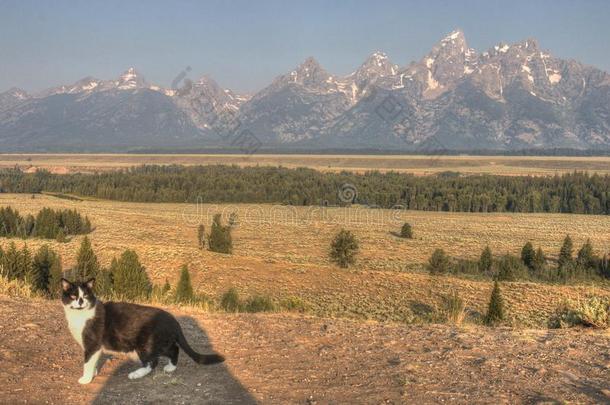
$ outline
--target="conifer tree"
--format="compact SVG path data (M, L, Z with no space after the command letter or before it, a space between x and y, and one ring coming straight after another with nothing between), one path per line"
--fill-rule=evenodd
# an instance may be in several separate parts
M3 276L8 278L10 280L17 278L20 272L21 260L21 252L17 248L14 242L10 242L8 249L4 253L2 259L2 266Z
M478 269L481 274L491 275L492 271L493 263L493 257L492 252L489 246L486 246L482 252L478 264Z
M401 230L400 235L402 238L412 239L413 237L412 228L410 224L408 223L404 223L402 226Z
M193 290L190 278L190 274L187 265L182 265L181 271L180 278L176 287L175 299L177 303L184 303L191 302L194 296L193 294Z
M578 252L576 262L582 269L587 270L596 269L598 266L598 259L595 255L593 251L593 247L590 239L587 239L585 243Z
M198 245L200 249L203 249L205 246L205 226L202 224L201 223L198 227Z
M102 268L98 272L95 283L94 288L96 295L100 297L109 298L111 297L114 291L114 287L113 276L111 270Z
M560 269L566 266L573 264L573 243L571 238L568 234L564 240L563 244L560 250L558 260L558 266Z
M165 283L162 289L162 294L164 295L168 293L171 289L171 286L167 278L166 277Z
M359 249L358 241L352 232L344 229L342 229L335 237L331 244L330 257L335 262L342 268L346 268L355 263L355 258Z
M51 297L59 297L61 289L61 280L64 276L60 256L56 255L53 261L49 270L49 275L48 290Z
M94 252L89 238L85 236L82 241L77 256L77 264L74 270L76 278L82 281L85 281L91 278L95 278L100 269L100 266L97 257Z
M16 277L24 281L29 273L30 275L32 271L33 261L31 253L26 244L24 244L20 253L19 257L19 261L18 272Z
M532 265L532 269L535 273L539 273L543 271L545 267L546 263L546 259L543 251L541 247L538 247L535 254Z
M208 242L209 250L220 253L225 253L230 254L232 251L232 245L231 228L228 226L223 226L221 219L221 214L215 214L213 221L209 238Z
M533 269L533 265L535 254L536 254L533 245L529 240L523 247L521 251L521 259L524 264L531 270Z
M488 306L487 313L485 317L485 323L488 325L495 325L501 322L505 319L505 314L504 303L498 281L495 281Z
M136 252L132 250L125 250L119 259L113 263L112 273L113 289L115 294L122 299L133 300L147 298L151 292L152 286L146 272L144 267L140 263Z
M49 281L51 274L51 269L58 258L56 253L45 244L39 248L34 257L30 272L27 276L28 283L31 285L33 290L48 293L49 291Z
M449 258L444 251L444 250L439 248L435 250L429 259L427 266L428 271L433 275L438 274L446 274L449 270L450 262Z

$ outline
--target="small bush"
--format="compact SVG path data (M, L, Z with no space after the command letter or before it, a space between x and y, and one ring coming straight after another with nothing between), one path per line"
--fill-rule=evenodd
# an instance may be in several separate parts
M496 325L500 323L505 320L505 314L504 303L498 281L495 281L488 306L488 309L484 320L486 324L491 326Z
M450 263L449 257L445 253L443 249L436 249L433 253L429 259L427 266L428 271L433 275L440 274L444 274L449 271Z
M302 299L298 297L292 296L282 300L280 303L280 307L286 311L295 312L299 312L303 313L307 311L309 307L307 303Z
M342 229L335 237L331 245L330 255L332 260L338 264L341 268L346 268L355 263L355 257L359 249L359 244L352 232Z
M410 239L414 238L413 237L412 228L410 224L408 223L404 223L402 226L400 234L400 237Z
M447 295L442 297L442 307L441 312L445 321L449 322L453 324L457 325L461 324L464 318L465 314L465 304L463 299L459 295L457 291L453 291L453 292Z
M234 288L230 289L224 293L221 299L220 306L223 310L227 312L231 312L235 313L241 311L242 305L238 291Z
M597 297L592 297L583 301L574 301L568 300L559 305L555 312L549 320L549 328L565 328L577 326L590 327L604 329L610 327L610 299Z
M243 305L243 311L255 313L256 312L271 312L276 310L276 306L272 299L268 296L259 295L255 295L247 300Z

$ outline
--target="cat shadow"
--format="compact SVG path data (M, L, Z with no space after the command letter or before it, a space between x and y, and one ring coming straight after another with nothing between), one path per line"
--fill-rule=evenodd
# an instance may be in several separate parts
M122 357L113 358L105 355L100 361L99 365L100 375L95 378L103 384L92 403L97 404L119 403L138 404L163 403L232 404L256 404L257 402L227 367L225 363L210 365L198 365L181 350L177 368L173 373L167 373L162 369L169 361L162 356L156 369L150 374L140 379L134 380L128 380L128 374L140 366L139 362ZM178 317L179 321L190 345L197 351L205 354L215 352L210 343L207 333L201 328L196 320L190 317ZM106 377L107 370L102 367L114 367L112 374Z

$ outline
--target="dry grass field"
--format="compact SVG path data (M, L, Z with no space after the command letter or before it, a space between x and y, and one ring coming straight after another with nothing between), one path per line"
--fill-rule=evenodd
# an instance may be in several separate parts
M242 166L255 165L294 167L308 167L323 171L338 171L345 170L360 172L371 170L408 172L420 175L432 174L445 171L456 171L469 174L528 175L553 175L577 170L606 174L610 174L610 157L528 157L496 156L410 156L388 155L280 155L192 154L16 154L0 154L0 167L20 167L27 170L42 168L58 173L105 171L146 164L173 164L188 165L233 164Z
M590 237L599 254L610 250L610 216L530 214L480 214L377 210L358 208L284 207L264 205L219 205L123 203L97 200L73 201L47 196L0 194L0 206L12 205L22 213L34 213L44 206L56 208L74 208L89 216L95 228L90 238L102 265L108 266L112 258L129 248L135 249L154 283L163 283L166 278L173 284L177 281L180 266L185 263L190 267L195 288L216 298L231 287L237 287L242 294L267 294L277 299L298 297L306 301L313 312L319 315L394 321L416 321L432 313L443 295L455 289L466 299L468 311L475 315L484 311L491 287L491 282L450 277L432 277L421 271L421 267L435 248L444 248L450 255L475 259L487 243L495 253L518 253L524 243L530 240L550 255L555 255L568 230L577 247ZM543 326L550 312L565 298L593 294L610 295L610 288L585 286L569 287L530 283L506 283L503 289L516 324ZM201 221L209 231L212 215L221 211L226 218L232 212L238 213L239 223L233 230L234 255L225 255L197 249L196 228ZM331 238L342 227L352 230L360 240L361 249L357 265L346 271L329 262L328 251ZM32 250L47 242L61 253L65 269L73 265L80 241L78 237L65 244L34 239L25 241ZM414 226L414 240L403 240L391 234L406 220ZM10 240L0 238L0 244L6 246Z

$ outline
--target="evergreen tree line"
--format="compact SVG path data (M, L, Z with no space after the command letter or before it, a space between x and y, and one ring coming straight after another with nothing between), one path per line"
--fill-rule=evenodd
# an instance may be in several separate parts
M591 241L587 240L575 254L572 238L567 234L555 260L550 260L539 246L537 250L532 243L528 242L523 246L520 256L505 254L498 257L494 256L489 246L484 248L478 261L452 258L446 254L443 249L436 249L428 260L427 269L431 274L468 274L479 275L492 278L498 281L530 280L563 283L571 283L580 281L610 279L610 257L606 254L599 256L595 254Z
M17 248L15 243L11 242L6 250L0 248L0 276L11 280L18 279L27 283L33 291L56 299L60 294L61 277L74 281L86 281L95 277L95 291L100 297L124 300L148 300L153 296L166 298L172 287L167 282L162 286L153 286L147 275L146 270L139 260L137 253L132 250L125 250L120 257L113 259L109 268L102 267L92 247L90 240L86 236L82 241L78 251L75 266L67 271L62 270L61 256L47 245L43 245L33 254L25 243L21 249ZM174 302L194 302L200 298L193 291L187 266L183 266L180 279L172 298Z
M476 175L463 176L458 173L443 173L433 176L416 176L409 174L392 172L384 173L373 171L362 174L348 172L324 173L309 168L255 167L242 167L221 165L203 166L161 166L149 165L118 171L90 174L54 174L44 171L25 173L17 168L0 170L0 192L27 193L50 192L67 193L113 200L145 202L265 203L300 205L332 205L361 204L387 208L398 207L417 210L473 212L536 212L602 214L610 214L610 176L575 172L551 177ZM347 184L355 190L353 199L346 201L340 191Z
M0 237L17 237L24 238L35 237L47 239L55 239L62 241L68 235L76 235L91 233L91 223L87 216L83 217L76 209L71 209L56 210L46 207L41 209L35 217L29 214L24 217L16 210L10 207L0 207Z

